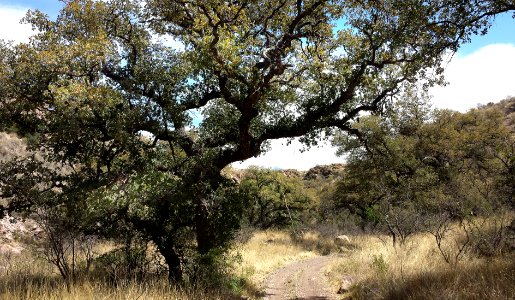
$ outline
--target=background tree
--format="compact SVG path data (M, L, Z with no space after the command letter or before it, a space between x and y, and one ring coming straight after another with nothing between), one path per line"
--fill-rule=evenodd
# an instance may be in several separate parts
M395 241L399 237L401 242L409 235L426 228L424 220L430 220L438 216L445 216L444 221L463 220L476 216L491 216L508 211L512 200L507 180L511 171L508 161L512 154L514 135L505 125L503 113L497 107L486 107L472 110L464 114L445 110L431 111L424 100L415 94L409 92L389 109L383 118L374 115L363 118L353 126L357 133L353 136L345 135L335 140L341 151L350 153L344 175L338 184L333 200L336 207L344 208L361 217L365 224L383 225L390 233Z
M265 229L272 227L279 227L293 226L299 223L305 223L313 213L316 205L315 200L304 187L301 177L288 177L279 171L275 171L266 169L250 168L245 173L239 187L240 191L241 199L248 205L244 212L244 221L248 222L248 225Z
M29 12L25 20L39 32L26 44L0 46L0 128L15 129L23 136L31 136L29 148L43 153L44 159L17 160L1 167L2 195L10 198L7 210L30 209L36 205L65 203L85 207L104 206L108 213L96 219L111 225L121 219L132 224L155 242L169 265L171 279L181 280L181 251L190 241L179 237L193 234L196 241L193 245L208 265L212 252L226 245L237 222L224 222L221 214L237 215L238 202L230 197L230 183L219 173L226 165L260 154L271 139L299 137L308 145L316 143L318 134L336 128L351 131L350 121L365 112L376 110L398 92L400 84L425 76L427 68L438 69L444 52L453 51L472 34L486 31L494 14L515 9L514 1L337 1L317 0L295 1L109 1L69 0L55 21L37 10ZM144 194L125 202L121 196L128 187ZM180 42L184 49L177 50L160 42L166 38ZM154 188L138 189L141 182ZM28 177L21 182L16 181L22 174ZM132 214L134 205L140 209Z

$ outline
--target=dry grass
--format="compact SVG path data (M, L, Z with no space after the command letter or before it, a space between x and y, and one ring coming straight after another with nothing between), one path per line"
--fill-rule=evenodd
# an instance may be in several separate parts
M36 257L26 250L20 255L0 256L0 299L229 299L238 294L254 298L259 298L262 285L269 273L291 262L318 256L320 252L330 246L330 242L321 238L315 233L309 232L296 239L286 232L282 231L259 231L254 233L248 241L236 245L230 257L234 279L234 284L231 291L223 287L219 290L207 289L198 286L185 288L171 286L165 278L148 279L142 282L128 281L122 281L115 285L90 276L79 279L68 288L54 268L41 258ZM96 253L103 253L113 249L114 245L107 243L97 245Z
M70 289L61 281L56 278L52 278L30 277L25 274L22 282L7 282L7 287L2 289L2 293L0 293L0 299L87 299L205 299L224 299L224 297L208 297L204 294L200 292L195 293L191 291L182 290L172 287L164 280L149 282L138 283L132 282L123 283L116 286L112 286L99 281L80 281L71 285Z
M319 234L312 232L308 232L301 234L295 240L291 235L284 231L274 230L256 231L249 240L236 246L234 251L239 254L241 258L239 262L235 264L234 271L237 277L245 279L246 283L243 293L246 296L254 298L259 296L265 280L271 272L282 267L291 262L308 259L328 252L329 247L336 249L331 241L323 238Z
M214 290L201 287L183 287L170 285L166 278L150 278L142 281L126 280L121 280L116 283L108 282L105 278L92 276L79 276L77 280L68 286L58 274L54 267L41 258L35 256L26 250L19 255L1 253L0 258L0 299L39 299L43 300L51 299L152 299L230 299L233 295L227 289ZM100 249L112 249L113 245L109 244L101 244Z
M443 260L431 235L419 234L410 239L402 246L393 247L388 237L377 235L364 235L350 236L352 244L338 250L331 239L325 238L314 232L303 233L296 238L284 231L257 231L246 241L236 245L231 257L240 257L231 263L234 280L233 290L222 289L216 290L197 287L184 288L172 286L163 278L148 279L142 282L122 281L115 285L91 277L80 279L68 288L52 267L42 260L24 252L19 256L0 256L0 299L230 299L239 294L252 298L259 298L263 289L263 282L271 272L291 262L307 259L323 254L330 250L338 253L338 259L326 269L336 291L342 279L352 280L353 284L348 293L341 295L343 300L350 296L354 299L515 299L515 259L513 255L488 260L477 258L471 255L464 257L457 266L450 266ZM104 245L109 250L113 245Z
M354 299L515 299L515 293L515 256L507 256L488 260L475 257L471 255L465 257L455 266L447 264L441 256L431 235L419 234L408 240L405 245L394 247L386 236L370 236L365 235L354 237L353 242L357 249L344 251L339 259L327 269L336 292L343 278L353 282L353 286L341 298L350 297Z
M43 282L37 278L25 278L24 286L21 288L14 287L0 294L0 299L56 299L124 299L228 299L229 295L212 291L204 291L201 289L182 289L178 287L172 286L164 279L147 282L129 282L120 284L116 286L111 286L101 282L93 281L84 281L73 284L69 290L68 290L65 284L47 279Z
M236 267L236 273L247 278L253 284L257 286L262 287L263 282L270 273L290 262L302 260L320 255L318 250L320 242L320 238L314 233L310 232L303 234L300 239L293 239L291 235L283 231L273 230L266 231L256 231L247 242L238 245L235 249L241 257L241 262Z

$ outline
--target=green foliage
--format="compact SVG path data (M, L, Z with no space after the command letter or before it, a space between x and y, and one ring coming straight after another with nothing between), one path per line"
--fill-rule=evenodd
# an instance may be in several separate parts
M390 111L385 112L385 119L374 115L365 117L353 125L357 132L355 136L343 135L334 141L342 151L349 151L348 164L332 200L334 205L360 216L364 222L384 226L392 235L395 241L399 237L401 242L412 233L423 229L436 216L444 214L455 220L461 220L474 216L490 216L506 210L511 205L512 197L507 179L511 171L509 161L513 154L514 136L503 123L503 115L498 109L492 108L475 109L463 114L450 111L431 111L420 96L408 90L406 95L393 105Z
M249 168L245 173L239 187L242 200L247 206L244 212L244 221L249 225L260 228L280 227L291 226L307 221L316 203L305 188L301 178L297 177L288 177L279 171L275 171L267 169Z
M472 34L487 28L494 14L514 9L513 1L437 1L433 2L393 0L382 2L336 1L191 1L185 4L181 1L67 0L58 17L51 19L39 11L29 11L25 19L38 32L28 43L0 45L0 130L12 129L29 140L29 150L36 151L42 156L2 163L0 167L0 189L9 202L1 211L34 211L40 206L49 207L63 205L83 210L84 228L110 229L113 234L120 228L135 229L154 242L170 267L170 279L181 280L184 251L194 249L201 256L227 245L241 211L228 181L219 174L226 165L261 154L270 139L300 136L307 145L316 144L319 133L337 128L352 132L349 122L365 112L377 111L398 89L401 84L424 76L427 68L434 68L440 75L442 54L454 50ZM163 43L164 38L180 43L180 48ZM434 83L439 78L426 78L426 83ZM336 22L343 23L342 29L336 30ZM201 116L193 122L196 112Z
M373 255L372 258L371 266L372 266L380 277L384 277L387 275L388 271L388 265L384 258L382 254L378 255Z

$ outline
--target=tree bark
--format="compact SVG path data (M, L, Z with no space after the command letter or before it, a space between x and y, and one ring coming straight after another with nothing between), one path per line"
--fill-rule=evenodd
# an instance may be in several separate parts
M162 243L156 243L159 251L163 256L168 267L168 280L172 283L179 283L183 281L183 274L181 266L181 262L180 255L170 242L166 241L168 242Z
M211 249L215 248L216 242L216 238L211 231L215 230L211 225L209 221L209 214L208 209L206 206L205 200L203 197L198 200L196 205L195 220L195 226L197 243L197 247L199 254L204 255L208 254Z
M219 244L216 225L212 223L213 215L218 208L213 206L210 199L210 194L218 189L222 185L223 179L222 175L220 174L221 170L216 169L208 170L204 169L198 173L202 174L198 177L197 182L206 183L206 185L198 185L195 189L193 187L195 203L195 217L194 219L198 253L203 256L207 254Z

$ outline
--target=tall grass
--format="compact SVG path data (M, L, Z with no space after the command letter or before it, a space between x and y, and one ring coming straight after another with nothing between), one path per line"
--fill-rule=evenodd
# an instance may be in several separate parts
M20 255L8 254L0 254L0 299L39 299L43 300L50 299L158 299L230 299L235 296L232 292L224 287L216 288L197 285L185 286L171 285L164 276L149 276L141 280L133 280L129 278L121 279L115 282L106 280L106 276L94 276L95 272L79 276L75 281L68 284L64 281L53 266L40 257L34 255L28 251L23 251ZM107 245L109 249L113 245Z
M394 247L387 236L362 234L350 236L351 244L338 248L329 237L325 237L315 232L305 232L294 235L285 231L272 230L251 232L247 240L237 243L229 255L229 286L216 288L199 285L182 286L170 285L166 278L151 276L142 280L123 279L113 283L100 276L79 276L76 281L67 286L53 267L43 260L26 251L19 255L0 255L0 299L236 299L240 296L257 299L262 295L266 278L274 271L292 262L307 259L332 252L336 259L325 270L331 280L335 294L344 279L353 283L341 297L356 299L515 299L515 257L514 253L492 258L479 258L471 252L463 256L458 265L452 265L445 262L436 246L433 235L427 234L418 234L407 240L403 246ZM113 245L103 245L107 249L111 249Z
M354 299L515 299L515 256L511 254L502 257L492 258L479 258L470 253L464 256L457 265L446 263L440 253L432 236L428 234L418 234L407 241L406 245L394 247L386 236L376 235L363 235L352 238L355 250L344 250L338 259L326 269L336 292L343 278L353 283L342 296Z
M286 231L274 230L269 230L265 231L257 231L252 233L250 239L244 242L238 243L233 251L238 254L240 258L239 262L234 265L234 272L235 276L244 280L245 284L241 293L246 297L255 298L259 298L264 288L264 284L267 277L274 271L292 262L311 258L328 253L336 248L330 239L325 239L315 232L309 232L293 234Z
M23 286L14 286L3 291L0 295L0 299L53 299L57 300L66 299L230 299L232 295L214 290L206 290L199 288L183 288L169 284L167 280L163 279L152 281L137 282L131 281L114 286L98 281L86 280L75 283L68 289L64 283L59 283L48 279L44 281L26 277Z

